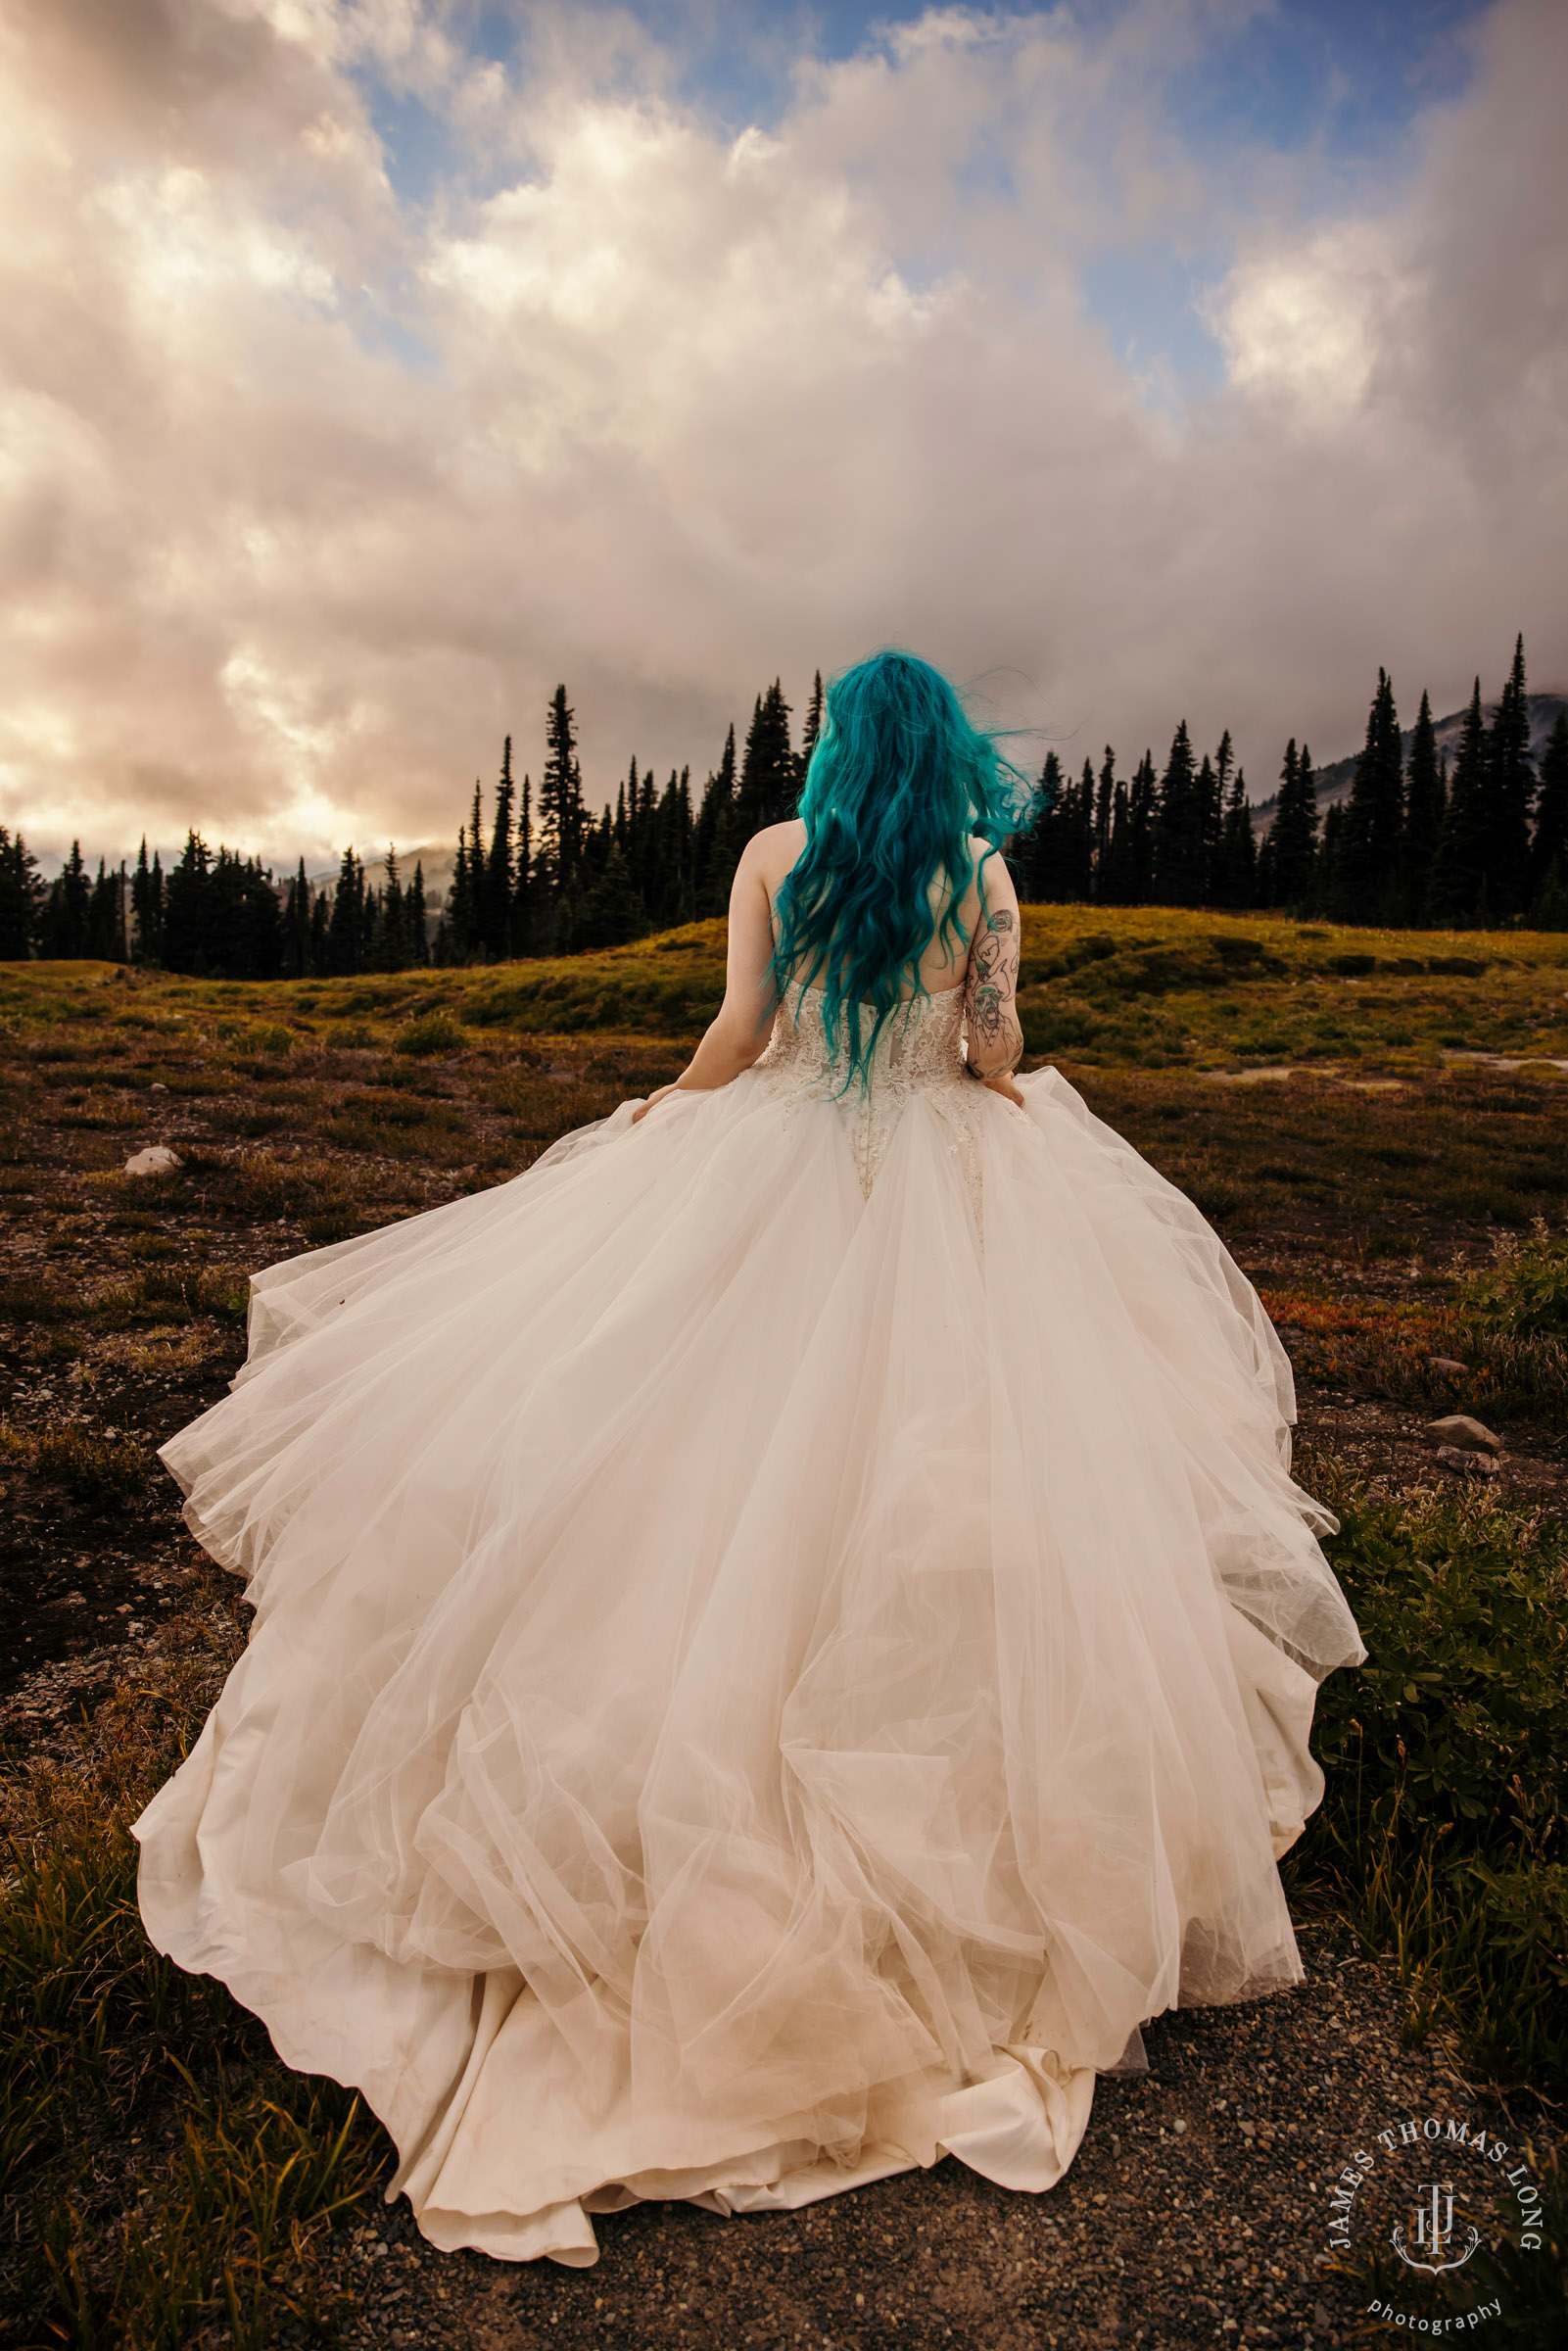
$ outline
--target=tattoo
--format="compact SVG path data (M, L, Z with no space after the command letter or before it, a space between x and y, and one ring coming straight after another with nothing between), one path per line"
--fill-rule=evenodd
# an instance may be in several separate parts
M972 949L967 984L966 1010L971 1036L990 1044L1004 1041L1017 1025L1014 1002L1020 966L1020 950L1016 919L1011 909L1004 908L986 912L983 929L977 936Z

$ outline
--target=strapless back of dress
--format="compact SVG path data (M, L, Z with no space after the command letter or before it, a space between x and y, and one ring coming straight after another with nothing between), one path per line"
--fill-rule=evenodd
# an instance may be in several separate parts
M955 1129L952 1147L962 1154L973 1190L978 1179L976 1129L965 1098L975 1082L967 1077L964 1043L965 990L961 985L911 999L892 1013L878 1037L866 1078L848 1077L844 1033L840 1031L835 1049L827 1032L825 991L815 985L793 990L776 1015L770 1043L753 1071L760 1090L780 1104L829 1100L838 1107L864 1192L870 1193L900 1113L912 1092L924 1092ZM862 1015L868 1027L875 1016L868 1008Z
M253 1284L250 1357L231 1393L164 1449L202 1543L250 1581L255 1632L195 1750L142 1817L141 1904L154 1943L258 2010L287 2060L360 2087L401 2149L397 2181L432 2240L512 2258L594 2259L594 2216L640 2197L685 2196L725 2211L795 2204L951 2153L1008 2187L1049 2188L1073 2157L1099 2069L1117 2066L1141 2022L1179 2000L1230 2000L1301 1975L1276 1862L1322 1788L1307 1744L1317 1676L1361 1655L1354 1622L1314 1537L1332 1522L1290 1477L1290 1367L1254 1292L1200 1215L1048 1070L1022 1079L1022 1109L964 1077L960 993L914 1001L879 1040L868 1087L845 1087L810 988L752 1072L717 1093L675 1092L634 1127L629 1106L493 1191L267 1270Z

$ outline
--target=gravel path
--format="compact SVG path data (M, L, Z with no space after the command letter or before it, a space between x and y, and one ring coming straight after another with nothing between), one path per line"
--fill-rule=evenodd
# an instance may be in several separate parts
M1366 2299L1326 2272L1326 2190L1353 2147L1399 2116L1488 2115L1438 2052L1401 2047L1399 1989L1326 1924L1300 1930L1309 1981L1294 1991L1235 2009L1178 2011L1146 2030L1149 2075L1102 2081L1080 2156L1059 2190L1040 2198L1001 2190L951 2161L791 2214L722 2220L684 2206L645 2206L597 2222L602 2257L586 2272L541 2264L515 2271L470 2256L439 2256L424 2248L401 2206L345 2245L337 2277L358 2307L344 2340L366 2351L453 2344L493 2351L804 2346L864 2351L885 2344L1038 2351L1049 2345L1302 2345L1322 2351L1353 2342Z

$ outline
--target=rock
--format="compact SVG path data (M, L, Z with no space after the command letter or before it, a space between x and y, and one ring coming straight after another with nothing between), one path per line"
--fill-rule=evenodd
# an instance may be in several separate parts
M183 1164L177 1154L166 1146L158 1145L145 1148L129 1157L125 1163L124 1173L131 1176L159 1175L178 1168Z
M168 1088L164 1081L154 1081L148 1089L150 1093L159 1093L167 1094Z
M1475 1418L1463 1414L1440 1418L1425 1425L1424 1434L1441 1448L1448 1447L1468 1451L1496 1454L1502 1450L1501 1440Z
M1428 1368L1448 1374L1461 1374L1467 1372L1469 1367L1453 1359L1439 1356L1428 1359Z
M1497 1461L1491 1454L1446 1445L1437 1448L1436 1459L1446 1466L1462 1475L1485 1478L1497 1475L1498 1468Z

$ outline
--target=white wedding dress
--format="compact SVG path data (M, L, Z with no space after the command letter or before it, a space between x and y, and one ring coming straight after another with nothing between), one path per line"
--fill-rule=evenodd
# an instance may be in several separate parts
M1317 1678L1364 1653L1314 1533L1334 1524L1289 1476L1290 1368L1254 1292L1199 1214L1048 1069L1022 1079L1023 1110L966 1080L957 990L916 1001L879 1042L870 1095L837 1090L815 990L739 1080L569 1135L516 1180L256 1277L249 1360L229 1395L163 1449L206 1549L249 1579L255 1630L193 1753L141 1818L140 1905L153 1942L186 1968L215 1975L264 2020L284 2060L360 2088L400 2148L399 2188L435 2244L585 2264L597 2253L591 2216L650 2196L745 2211L798 2203L951 2154L1011 2188L1052 2186L1082 2138L1096 2072L1135 2058L1139 2023L1177 2002L1234 2000L1302 1976L1276 1862L1322 1792L1307 1743Z

